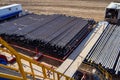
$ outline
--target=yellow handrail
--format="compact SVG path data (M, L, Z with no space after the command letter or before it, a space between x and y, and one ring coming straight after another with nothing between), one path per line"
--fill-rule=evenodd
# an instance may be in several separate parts
M111 80L112 80L112 76L109 72L108 74L108 71L104 69L101 65L98 65L99 70L101 70L104 75Z
M11 52L8 54L11 54L15 56L16 60L17 64L18 62L19 69L15 69L10 67L6 67L4 64L4 66L0 64L0 66L7 68L12 69L16 71L20 72L20 73L22 77L22 79L27 80L27 78L26 74L30 74L33 78L33 80L35 80L36 77L39 78L37 77L51 80L73 80L73 78L71 78L57 71L55 71L55 70L48 67L40 63L25 55L19 53L15 50L6 42L1 38L0 39L0 44L1 44L9 50ZM22 60L28 61L30 66L31 72L25 72L23 67L21 59ZM39 75L34 72L36 70L33 69L33 65L32 64L39 66L42 70L42 75ZM51 76L48 76L47 70L48 71L50 71L52 73ZM11 80L12 77L17 77L15 76L10 76L12 75L8 76ZM19 79L21 78L19 77L18 77ZM3 75L5 75L4 73ZM1 75L0 77L2 77Z
M21 77L10 75L2 73L0 73L0 77L5 78L7 78L13 80L23 80L23 78Z
M109 78L109 80L112 80L112 75L100 65L97 66L95 65L94 64L90 59L90 63L86 62L84 62L85 64L93 67L96 68L102 72L102 74L106 76L106 78Z

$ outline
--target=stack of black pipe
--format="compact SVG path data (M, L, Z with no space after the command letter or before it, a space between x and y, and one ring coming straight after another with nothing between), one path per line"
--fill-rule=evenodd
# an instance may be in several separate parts
M109 24L101 35L100 37L89 53L86 58L85 61L89 62L93 61L92 62L98 65L100 65L113 75L120 75L120 35L119 37L120 31L120 26L118 25Z
M24 16L17 19L12 20L8 22L1 23L0 26L0 33L2 37L8 41L12 41L18 44L26 47L30 47L34 49L37 48L42 52L43 52L50 55L54 56L58 58L62 58L74 50L87 35L92 29L92 27L95 23L96 22L92 19L85 19L81 18L73 17L62 15L42 15L31 14Z

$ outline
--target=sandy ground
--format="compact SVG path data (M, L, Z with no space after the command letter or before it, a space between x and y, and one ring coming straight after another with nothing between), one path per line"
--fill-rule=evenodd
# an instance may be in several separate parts
M97 21L104 20L104 17L105 7L112 1L120 2L119 0L0 0L0 4L1 6L4 5L16 3L18 3L22 4L24 9L28 10L34 13L41 14L64 14L72 16L75 16L87 18L93 18Z

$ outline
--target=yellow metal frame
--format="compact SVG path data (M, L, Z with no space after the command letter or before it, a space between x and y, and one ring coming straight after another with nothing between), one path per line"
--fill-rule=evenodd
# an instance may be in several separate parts
M112 76L108 71L107 73L107 69L106 71L100 64L99 66L98 64L97 69L101 71L103 75L106 75L104 76L110 79L108 80L112 80ZM93 63L90 59L90 63L86 62L85 62L87 65L92 66L92 63L94 68L95 67L96 68Z
M109 80L112 80L112 75L103 68L102 66L98 65L98 68L101 72L102 70L102 73L107 77L105 78L109 78Z
M6 42L1 38L0 39L0 44L1 44L8 49L9 54L14 55L16 59L17 64L18 62L19 69L18 69L8 66L1 64L0 63L0 67L2 67L16 71L20 73L22 77L14 76L15 75L10 75L2 73L0 73L0 77L6 78L6 77L10 79L27 80L27 79L26 75L29 74L33 77L33 80L35 80L36 77L39 78L47 79L52 80L74 80L74 79L67 76L63 74L48 67L42 64L41 64L38 62L34 60L29 57L19 53L15 50ZM31 72L25 72L22 64L21 59L27 61L28 61L30 66ZM34 70L32 64L39 66L42 70L42 75L38 75L34 73ZM48 70L54 74L51 74L52 77L46 75L49 74L47 72ZM5 51L5 50L0 48L1 50Z

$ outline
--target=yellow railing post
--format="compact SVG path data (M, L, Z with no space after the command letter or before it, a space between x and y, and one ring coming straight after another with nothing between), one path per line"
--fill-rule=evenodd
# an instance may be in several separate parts
M112 80L112 75L110 73L109 77L110 75L110 80Z
M69 80L69 78L67 77L65 77L65 80Z
M60 77L58 73L57 74L57 79L60 80Z
M46 71L44 66L42 66L42 70L44 78L48 78L47 77Z
M32 74L33 78L33 80L35 80L35 77L33 69L32 64L33 63L29 62Z
M16 56L16 60L18 64L20 72L21 73L24 80L27 80L26 75L23 68L21 61L19 57L20 56Z
M53 80L55 80L55 73L53 71Z

